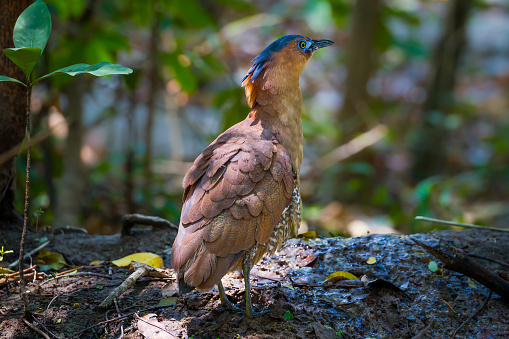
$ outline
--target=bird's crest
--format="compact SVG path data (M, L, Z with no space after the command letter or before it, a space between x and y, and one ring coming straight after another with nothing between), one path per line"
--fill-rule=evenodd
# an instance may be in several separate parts
M264 70L265 70L270 63L272 57L274 53L279 51L289 43L289 42L298 38L304 38L303 36L297 35L287 35L276 40L268 46L268 47L252 60L251 66L247 74L242 80L242 86L246 86L254 81L260 74Z

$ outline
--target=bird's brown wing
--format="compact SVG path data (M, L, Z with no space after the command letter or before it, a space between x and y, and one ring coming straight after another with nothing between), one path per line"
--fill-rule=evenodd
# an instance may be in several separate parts
M186 284L204 288L212 287L229 269L242 252L250 248L256 243L266 243L280 219L283 211L289 204L293 188L293 173L290 157L274 136L259 125L240 124L234 126L218 137L196 160L184 179L184 202L179 229L179 233L172 249L172 267L183 272Z

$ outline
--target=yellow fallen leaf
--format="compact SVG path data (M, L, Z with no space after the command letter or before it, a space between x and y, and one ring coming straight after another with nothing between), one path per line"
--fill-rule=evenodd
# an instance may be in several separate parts
M317 233L314 231L306 231L308 232L304 232L297 235L297 239L298 238L312 239L317 237Z
M54 253L43 249L41 249L36 259L37 264L41 265L40 269L44 271L49 269L58 270L62 268L63 266L67 265L64 258L63 258L62 254L58 253Z
M160 256L153 253L147 252L139 252L141 253L136 253L129 255L117 260L112 261L113 264L120 267L128 266L132 261L142 263L158 268L163 268L164 266L162 259Z
M95 260L94 260L90 262L90 266L97 266L101 265L106 261L97 259Z
M350 273L343 271L339 271L331 274L325 279L323 283L329 282L332 281L353 280L359 280L356 276Z
M367 261L366 263L370 265L371 265L375 264L377 260L376 259L375 257L370 257Z

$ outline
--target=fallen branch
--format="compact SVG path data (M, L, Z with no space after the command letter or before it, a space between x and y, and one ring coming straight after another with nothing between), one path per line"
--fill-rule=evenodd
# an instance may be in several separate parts
M509 229L499 228L494 227L482 226L478 225L461 223L432 218L425 217L421 216L416 216L415 220L423 221L433 223L437 223L447 225L463 227L468 228L483 229L496 231L505 232L509 232Z
M117 298L135 284L137 280L145 276L148 276L161 278L167 278L174 277L169 269L163 269L155 268L151 266L145 264L133 262L131 264L134 272L119 286L114 290L108 296L99 306L99 309L104 310L110 307Z
M509 300L509 282L499 276L486 268L470 257L460 253L450 254L445 247L438 245L432 247L421 242L410 236L411 240L425 249L434 256L441 260L446 268L453 271L458 272L474 279L501 296L507 300Z
M159 217L151 216L147 216L139 214L126 214L122 219L122 235L129 235L131 229L135 224L146 225L150 225L155 227L168 228L166 227L172 228L178 230L179 227L165 219Z
M453 339L457 333L462 327L476 316L485 306L490 299L492 295L493 291L490 291L489 295L488 296L480 307L466 320L457 328L456 329L451 336L451 339Z

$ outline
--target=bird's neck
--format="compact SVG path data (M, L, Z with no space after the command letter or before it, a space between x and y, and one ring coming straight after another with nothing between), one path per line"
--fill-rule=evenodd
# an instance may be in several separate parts
M273 76L266 76L263 81L250 83L246 87L246 94L251 110L246 120L251 120L262 125L263 128L269 130L275 134L279 141L290 155L294 171L299 173L303 155L302 112L302 94L298 78L289 78L287 75L285 81L278 81L281 77L279 79Z

